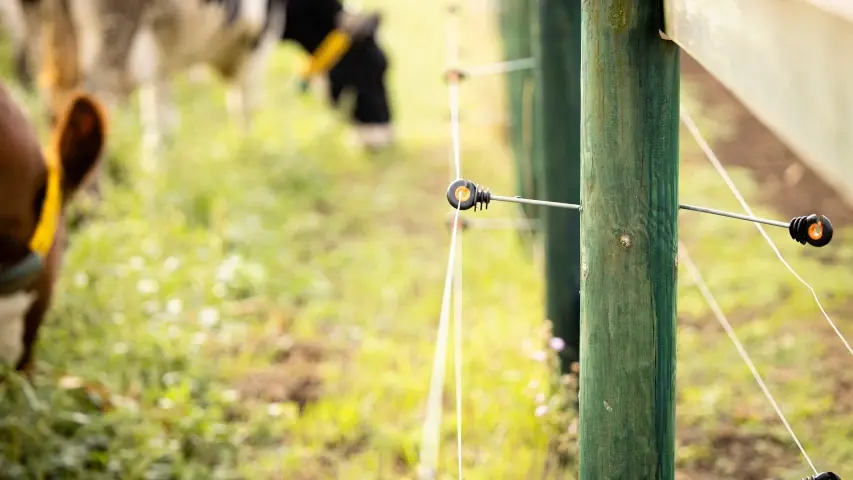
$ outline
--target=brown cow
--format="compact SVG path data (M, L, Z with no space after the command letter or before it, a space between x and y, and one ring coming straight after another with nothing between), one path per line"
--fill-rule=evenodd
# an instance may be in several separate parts
M42 150L35 129L6 86L0 83L0 216L0 360L28 373L33 363L33 351L39 328L49 307L60 268L65 238L64 212L68 202L95 169L106 138L106 117L99 103L90 97L80 94L71 97L65 111L58 120L50 145Z

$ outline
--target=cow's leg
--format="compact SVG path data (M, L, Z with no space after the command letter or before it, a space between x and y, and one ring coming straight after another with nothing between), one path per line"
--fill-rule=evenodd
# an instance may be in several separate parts
M64 228L60 227L56 235L54 247L46 258L46 268L44 273L36 282L34 286L34 301L25 316L23 330L19 339L22 349L21 354L17 359L16 370L23 372L28 376L32 374L34 369L34 353L39 331L43 323L46 313L50 306L53 294L53 289L62 259L62 249L66 247L67 238Z
M256 48L247 54L236 74L226 77L229 85L226 94L226 104L230 118L247 131L251 126L253 117L264 96L263 87L263 81L269 56L275 43L275 39L265 37Z
M164 147L176 129L178 122L178 113L172 103L171 85L165 80L155 80L141 86L139 90L140 112L143 134L142 144L143 166L150 169L155 167Z
M161 122L166 140L170 141L176 133L180 126L181 120L180 110L177 107L174 101L173 85L171 81L161 80L158 86L159 98L159 103L161 115Z
M43 322L49 303L49 298L39 299L35 303L30 309L23 320L23 330L21 333L21 354L18 358L15 367L16 370L30 377L34 371L34 352L39 330ZM47 290L47 295L49 295L49 290Z
M246 129L250 127L252 113L259 100L259 92L253 90L258 87L259 79L256 78L257 70L250 53L246 51L234 57L225 58L209 64L226 83L226 89L225 100L227 113L231 121Z
M163 53L151 25L142 25L135 36L129 55L129 75L139 86L140 118L143 130L142 147L142 162L145 167L154 168L167 138L174 130L178 122L178 113L172 104L171 87L167 79L163 78L161 70Z
M226 97L226 104L229 115L233 121L239 124L245 129L249 129L256 109L263 100L263 82L269 58L279 41L280 33L284 27L286 15L284 2L273 2L270 9L266 11L266 24L255 41L250 43L242 54L221 63L212 65L228 82ZM249 20L259 24L265 23L259 20L265 8L265 2L245 3L243 15Z
M248 130L251 125L251 118L258 101L258 93L253 91L253 86L259 82L248 72L243 72L239 76L228 79L228 86L226 92L226 106L230 119L242 128Z

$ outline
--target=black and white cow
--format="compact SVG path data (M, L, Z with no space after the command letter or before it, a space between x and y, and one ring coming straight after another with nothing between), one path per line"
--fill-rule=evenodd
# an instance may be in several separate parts
M334 105L338 104L344 91L351 90L355 95L355 103L351 118L357 127L363 142L368 145L385 145L393 140L392 114L386 80L386 74L389 64L387 56L379 44L376 33L379 23L378 13L372 16L348 18L343 6L338 0L287 0L286 25L281 37L285 41L296 41L308 54L313 54L332 30L349 23L345 28L352 32L353 42L351 47L327 74L329 97Z
M371 31L359 39L361 16L348 14L336 0L21 0L27 30L26 55L34 62L18 62L24 69L28 64L37 66L39 88L52 118L64 110L71 95L81 88L95 95L111 107L126 101L135 90L139 92L144 148L147 153L156 153L166 135L174 128L178 116L171 103L171 77L199 65L207 65L228 84L226 102L229 116L246 126L263 100L262 80L269 55L280 40L295 40L311 52L315 37L322 38L335 28L352 29L354 37L352 47L328 74L333 103L344 89L352 89L356 95L356 107L352 117L361 138L367 147L381 147L391 142L391 118L385 83L386 60Z

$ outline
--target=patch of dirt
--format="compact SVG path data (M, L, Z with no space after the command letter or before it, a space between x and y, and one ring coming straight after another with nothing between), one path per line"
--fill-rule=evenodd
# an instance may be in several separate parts
M274 360L276 364L287 364L295 361L299 362L303 361L316 364L320 363L327 357L328 349L318 342L302 341L296 341L289 337L285 336L277 342L278 348Z
M851 356L846 347L823 317L812 319L812 324L818 325L824 339L825 352L820 362L810 368L811 374L816 378L827 378L832 379L832 406L830 412L827 412L826 420L831 421L841 415L848 415L853 413L853 371L850 367L851 363ZM853 328L847 325L838 324L838 319L848 319L853 318L853 298L847 304L830 312L831 317L841 332L849 342L853 333Z
M786 216L791 217L817 212L826 215L836 224L848 224L853 222L853 209L824 181L805 164L766 127L751 114L736 97L687 54L681 53L682 74L684 79L698 86L699 99L704 108L712 109L722 105L734 116L729 121L734 124L736 134L728 139L714 143L713 148L723 165L744 167L749 170L761 187L760 201L773 207Z
M787 439L781 439L770 435L749 433L735 426L721 425L719 429L709 433L692 430L680 432L679 439L687 444L702 444L707 446L708 450L707 454L692 461L689 467L681 468L675 477L680 480L704 480L728 478L735 479L762 479L771 478L772 473L798 459L796 450Z
M284 335L277 344L279 350L274 354L274 363L266 368L249 373L238 382L236 387L241 396L271 402L293 402L298 405L300 413L310 404L318 400L322 392L322 380L319 369L321 364L327 357L327 349L317 342L298 342Z
M690 330L699 333L716 333L721 331L720 325L717 319L712 313L699 316L680 314L677 319L677 324L679 329ZM746 324L757 318L765 315L768 311L758 308L744 308L730 313L726 311L726 318L732 326L736 326ZM778 299L779 302L784 301L784 299Z

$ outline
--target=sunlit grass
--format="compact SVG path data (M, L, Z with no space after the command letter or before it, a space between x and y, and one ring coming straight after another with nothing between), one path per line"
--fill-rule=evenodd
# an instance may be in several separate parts
M382 39L390 50L400 146L372 157L348 146L347 129L319 97L298 97L293 79L301 57L292 47L282 47L269 71L265 104L251 132L243 133L227 121L221 85L177 84L183 125L155 170L139 164L139 126L132 109L114 118L109 156L113 175L97 217L72 236L55 305L39 343L40 374L32 391L17 382L1 387L0 472L12 478L264 478L309 479L412 478L417 459L448 247L444 191L451 176L444 68L443 6L410 0L371 1L385 12ZM534 414L550 384L549 370L536 353L543 349L542 279L515 231L472 231L464 233L464 464L467 479L542 478L556 420ZM738 319L737 328L808 447L829 466L850 464L849 412L824 418L833 401L827 368L815 365L828 340L810 296L782 267L751 224L684 212L680 233L725 311ZM684 274L680 280L679 394L680 456L686 466L705 463L722 423L746 433L788 440L735 351ZM481 78L463 88L463 175L502 193L512 192L514 169L498 135L504 111L499 79ZM681 197L684 202L738 210L722 181L703 163L689 160L700 154L684 134ZM833 294L830 311L848 300L851 270L807 260L782 232L772 232L784 252L821 293ZM470 11L464 32L465 58L473 64L499 59L494 32L482 12ZM447 386L441 461L444 478L455 478L453 389ZM99 399L56 379L63 374L103 384L116 408L104 413ZM699 125L712 137L725 135L725 112L706 112ZM513 206L496 205L483 216L508 217L518 214ZM791 448L784 467L806 473ZM748 194L753 187L749 177L734 170L735 179Z
M132 107L113 120L109 159L113 178L97 217L72 236L57 302L40 340L39 359L44 375L37 377L35 393L46 409L29 406L16 388L5 389L4 472L88 477L96 472L114 472L124 478L332 478L395 478L413 471L417 458L448 244L443 193L450 175L446 93L441 77L443 67L442 8L386 1L383 40L390 50L400 146L389 152L370 157L349 146L346 127L320 96L298 97L293 79L302 57L290 46L277 53L268 75L265 104L250 133L240 132L225 116L223 88L216 81L202 86L178 81L181 128L154 169L139 164L139 126ZM545 419L534 417L538 394L548 393L548 369L530 355L542 348L540 282L514 232L472 232L465 235L465 347L465 463L471 478L522 477L542 469L548 451ZM504 147L493 141L493 131L464 130L464 171L509 192L511 168ZM55 378L62 373L104 385L117 409L104 414L78 390L57 389ZM501 95L498 82L486 81L463 101L467 111L499 115L500 105L482 100ZM451 407L443 425L448 448L456 435ZM454 465L454 448L442 449L442 466ZM469 39L488 39L484 27L469 30ZM484 49L473 61L496 60ZM508 207L496 215L515 215Z

